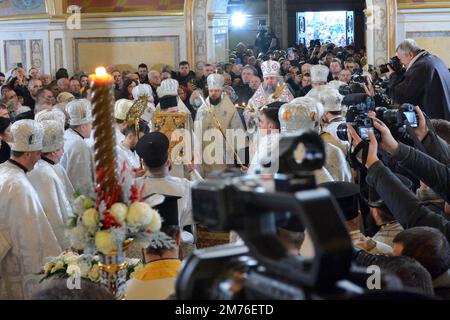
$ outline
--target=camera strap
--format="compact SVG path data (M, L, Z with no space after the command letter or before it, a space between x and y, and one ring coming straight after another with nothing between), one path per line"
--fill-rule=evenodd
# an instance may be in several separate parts
M362 140L353 150L350 154L350 162L353 168L362 169L360 168L365 168L365 165L367 160L369 148L369 143L366 141ZM362 156L361 163L357 158L357 156L360 151L362 151Z

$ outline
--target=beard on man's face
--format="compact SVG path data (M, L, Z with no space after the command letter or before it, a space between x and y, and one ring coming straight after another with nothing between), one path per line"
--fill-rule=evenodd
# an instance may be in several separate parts
M215 98L210 97L210 103L215 106L218 105L221 101L221 97Z
M275 92L276 86L277 85L273 85L265 83L264 82L263 88L265 93L267 94L271 94Z

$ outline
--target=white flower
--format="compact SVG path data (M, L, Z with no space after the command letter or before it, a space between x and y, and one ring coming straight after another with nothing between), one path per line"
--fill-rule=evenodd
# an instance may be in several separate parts
M87 233L85 228L81 225L77 225L77 226L71 229L65 231L66 236L69 240L70 244L74 249L79 250L84 250L85 248L86 243L87 239Z
M79 214L83 212L85 210L93 207L95 205L94 204L93 200L83 195L79 195L74 201L73 204L73 208L74 212Z
M153 231L159 231L161 228L161 224L162 224L160 215L155 210L155 215L154 213L151 223L147 226Z
M43 270L44 268L44 273L46 273L46 274L50 272L52 269L54 265L54 263L52 262L48 262L44 265Z
M88 274L92 266L92 264L91 262L86 260L87 259L84 259L80 261L78 265L80 269L81 275L82 277L86 277Z
M79 255L73 252L69 251L70 252L65 253L62 257L63 262L68 265L75 264L77 263L79 256Z
M57 261L56 263L51 270L50 273L54 273L64 268L64 262L61 260Z
M92 208L85 211L82 216L82 221L85 226L89 228L95 228L97 225L98 227L99 218L99 214L97 210L93 208Z
M134 227L150 225L156 212L156 211L151 208L147 203L143 202L136 202L131 204L128 211L126 219L127 223Z
M79 266L75 264L70 264L72 265L69 265L66 271L66 272L69 276L80 277L81 275L81 271Z
M111 206L110 213L111 215L115 217L118 222L121 223L126 220L125 219L127 214L128 208L125 204L121 203L115 203Z
M98 250L104 254L108 254L116 248L113 237L112 236L110 232L106 230L101 230L96 233L95 238L95 244Z
M100 277L100 270L99 265L93 265L93 266L89 272L87 276L90 280L94 282L98 282Z

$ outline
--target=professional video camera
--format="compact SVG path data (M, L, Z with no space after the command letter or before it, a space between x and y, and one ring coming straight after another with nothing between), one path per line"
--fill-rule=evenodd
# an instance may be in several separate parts
M176 299L224 299L228 300L249 299L345 299L362 298L361 293L367 292L367 273L351 265L355 254L340 208L327 189L317 188L311 171L322 166L325 160L325 145L317 133L307 133L284 136L280 142L280 171L289 172L284 174L253 176L239 176L200 181L192 188L193 212L196 220L211 229L236 231L245 242L196 250L184 261L176 282ZM311 258L288 254L286 249L277 236L277 222L284 221L292 217L297 217L308 231L313 243L315 255ZM297 155L303 154L302 162Z
M402 63L401 63L399 58L395 56L390 59L389 63L380 65L379 68L381 74L383 74L389 72L388 65L392 68L394 72L400 72L403 68Z
M350 102L351 104L347 112L346 117L346 122L352 125L352 126L358 134L363 140L369 141L368 131L371 131L379 142L381 136L379 132L373 126L373 120L367 115L371 111L375 111L375 102L373 98L367 95L361 94L355 94L349 96L356 97L361 100L359 101ZM344 141L348 141L347 124L340 124L337 129L337 134L338 138ZM344 102L342 103L347 104L351 97L347 96Z

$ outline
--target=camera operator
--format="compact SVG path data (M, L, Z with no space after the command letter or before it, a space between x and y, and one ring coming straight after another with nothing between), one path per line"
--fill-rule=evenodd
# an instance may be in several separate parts
M431 118L443 119L450 120L450 74L445 64L441 59L418 47L415 41L411 39L405 39L397 48L397 56L401 63L405 66L406 70L394 70L391 64L387 65L389 71L387 74L390 80L390 95L398 104L409 103L421 106L426 113Z
M397 160L402 167L408 170L419 179L441 196L445 201L450 202L450 160L449 155L450 149L446 143L438 137L432 130L428 130L424 116L419 107L415 107L418 117L418 127L414 131L419 141L423 141L423 145L427 154L424 153L412 147L396 141L392 136L389 128L379 120L374 118L374 127L381 132L382 138L380 145L382 149L391 154L394 160Z
M405 228L409 228L417 226L427 226L437 228L444 234L447 239L450 239L450 221L446 220L442 215L435 213L423 206L419 200L379 159L377 154L378 148L378 143L373 132L369 130L368 134L370 141L368 148L367 157L365 165L368 168L366 181L370 186L374 188L386 205L392 214L400 223ZM374 126L381 134L381 141L380 146L385 150L394 153L405 146L394 139L389 130L380 120L374 118ZM358 135L351 125L348 125L349 138L353 147L356 147L362 140ZM437 162L432 165L434 166L441 164L429 157L427 163ZM433 170L430 168L422 171L431 174ZM421 171L416 168L414 172ZM450 176L447 172L447 177Z

